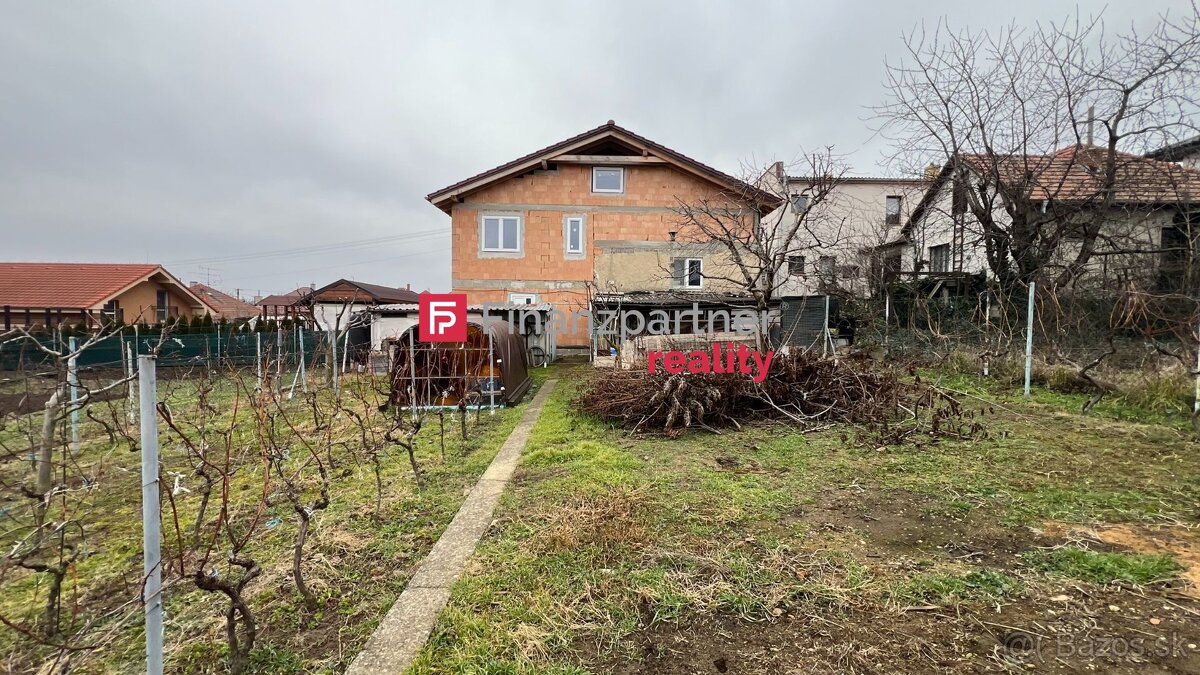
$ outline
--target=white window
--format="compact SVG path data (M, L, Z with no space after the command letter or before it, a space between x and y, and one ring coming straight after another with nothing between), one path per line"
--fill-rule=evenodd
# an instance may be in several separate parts
M805 256L801 255L787 255L788 273L792 276L805 276Z
M674 274L677 285L684 288L701 288L703 281L703 260L699 258L683 258L673 260Z
M485 216L482 220L482 243L481 250L487 252L517 252L521 251L520 240L521 218L517 216Z
M836 256L819 256L817 263L817 274L824 280L829 281L834 278L836 269Z
M902 197L895 195L890 195L885 198L885 204L886 224L899 224L900 222Z
M530 305L538 303L538 294L509 293L508 298L510 304L523 304Z
M949 273L950 251L949 243L936 246L932 246L928 248L929 253L930 271L936 273Z
M623 168L619 167L593 167L592 174L592 191L598 193L622 193L624 190L624 179Z
M582 256L584 253L584 218L577 216L570 216L565 219L564 231L565 251L566 255L571 256Z

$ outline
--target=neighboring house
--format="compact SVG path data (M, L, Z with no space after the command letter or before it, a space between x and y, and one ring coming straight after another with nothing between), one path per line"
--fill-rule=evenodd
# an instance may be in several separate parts
M787 231L794 220L807 212L806 221L800 225L783 269L776 297L819 295L827 291L843 295L865 296L879 288L884 272L875 254L878 247L894 238L929 185L930 178L894 178L861 176L836 178L832 188L819 204L809 204L815 180L806 176L785 176L782 163L775 163L764 178L773 182L772 190L788 196L788 202L763 218L768 227L780 221L779 231Z
M990 274L982 228L968 205L965 190L994 199L992 210L996 222L1005 227L1012 222L992 184L998 178L1005 190L1027 195L1028 202L1039 204L1045 227L1053 227L1062 235L1056 258L1046 265L1052 275L1075 257L1083 238L1082 225L1100 204L1104 149L1072 146L1049 155L1011 156L995 162L978 155L961 155L946 163L896 238L880 249L887 268L898 270L897 276L907 279L933 278L939 281L935 290L973 287L968 277L985 278ZM1107 213L1092 257L1079 281L1098 287L1132 282L1164 290L1181 288L1187 271L1195 269L1196 242L1200 227L1200 171L1171 163L1119 152L1116 157L1116 183L1111 212ZM1055 212L1073 215L1056 220Z
M5 328L84 323L91 326L113 323L162 323L183 317L202 316L215 312L212 308L160 265L150 264L40 263L20 262L0 262L0 310Z
M1190 169L1200 169L1200 135L1165 147L1145 154L1147 158L1163 161L1176 162Z
M195 282L188 288L213 309L212 316L215 321L223 319L229 322L254 319L260 316L261 312L260 308L241 299L223 292L201 283Z
M690 307L690 298L708 301L738 296L737 287L717 274L730 263L719 245L685 242L680 234L679 205L707 200L736 208L748 227L755 226L761 213L732 195L760 195L759 191L739 180L610 122L429 194L427 199L452 218L452 283L454 291L466 293L469 303L549 303L564 316L578 310L591 310L599 292L606 301L629 307L648 295L658 304L664 294ZM589 347L592 338L584 328L559 324L558 345L565 348Z
M368 308L391 304L413 304L419 302L419 294L408 288L397 288L344 279L340 279L321 288L312 290L301 298L297 304L307 309L305 313L311 316L317 328L324 330L336 329L341 330L351 326L351 319L359 312ZM364 313L360 315L362 321L370 317Z
M312 286L303 286L288 293L268 295L258 299L254 304L260 308L260 315L265 319L293 319L304 318L306 313L301 303L305 296L314 291Z

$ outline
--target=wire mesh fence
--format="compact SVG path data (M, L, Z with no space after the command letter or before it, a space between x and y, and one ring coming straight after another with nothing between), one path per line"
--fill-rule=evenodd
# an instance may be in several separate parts
M318 578L317 584L334 583L306 563L285 564L317 525L316 514L332 504L355 517L381 518L394 482L409 480L398 492L439 486L480 442L480 421L504 416L430 414L393 405L389 370L374 372L344 334L291 330L268 332L152 333L146 331L32 334L19 329L0 333L5 369L0 371L0 523L10 538L0 562L0 654L15 672L31 672L46 663L56 672L77 669L100 672L137 670L137 641L146 638L140 613L155 600L150 579L160 573L167 602L166 671L195 631L223 615L236 638L221 653L231 672L245 671L257 612L270 613L245 587L267 567L292 569L292 586L310 610L325 596L303 590L305 572ZM470 375L463 383L476 406L486 407L488 391L503 392L485 366L505 357L484 343L461 351ZM141 538L161 518L161 564L143 571ZM160 487L161 508L138 525L138 488ZM151 437L159 439L159 455L139 463ZM125 660L116 671L107 659L119 651ZM146 361L154 365L154 392L148 386ZM159 426L147 436L147 421Z
M1194 408L1200 321L1197 298L1177 293L1156 293L1133 289L1090 289L1082 292L1040 288L1035 284L1005 293L995 285L967 295L922 295L900 292L879 297L846 299L841 305L836 325L852 326L854 349L894 361L934 365L948 371L1019 384L1024 380L1062 392L1133 398L1154 397L1153 406L1164 411L1190 414Z

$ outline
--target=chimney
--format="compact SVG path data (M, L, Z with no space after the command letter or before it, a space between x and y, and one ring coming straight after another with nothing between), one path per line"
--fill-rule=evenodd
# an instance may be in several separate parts
M778 180L782 183L786 179L784 167L782 161L775 161L772 166L772 171Z
M1094 145L1094 106L1089 106L1087 117L1087 146L1090 147Z
M411 292L411 283L406 283L406 290L410 290Z

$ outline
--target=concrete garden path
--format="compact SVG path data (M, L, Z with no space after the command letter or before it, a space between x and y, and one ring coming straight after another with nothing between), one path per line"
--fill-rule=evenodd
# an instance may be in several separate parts
M422 562L412 578L347 671L347 675L401 674L409 667L430 635L438 617L450 597L450 587L460 575L480 539L490 526L498 500L515 469L523 449L547 399L558 381L551 379L544 383L485 472L466 498L450 524Z

